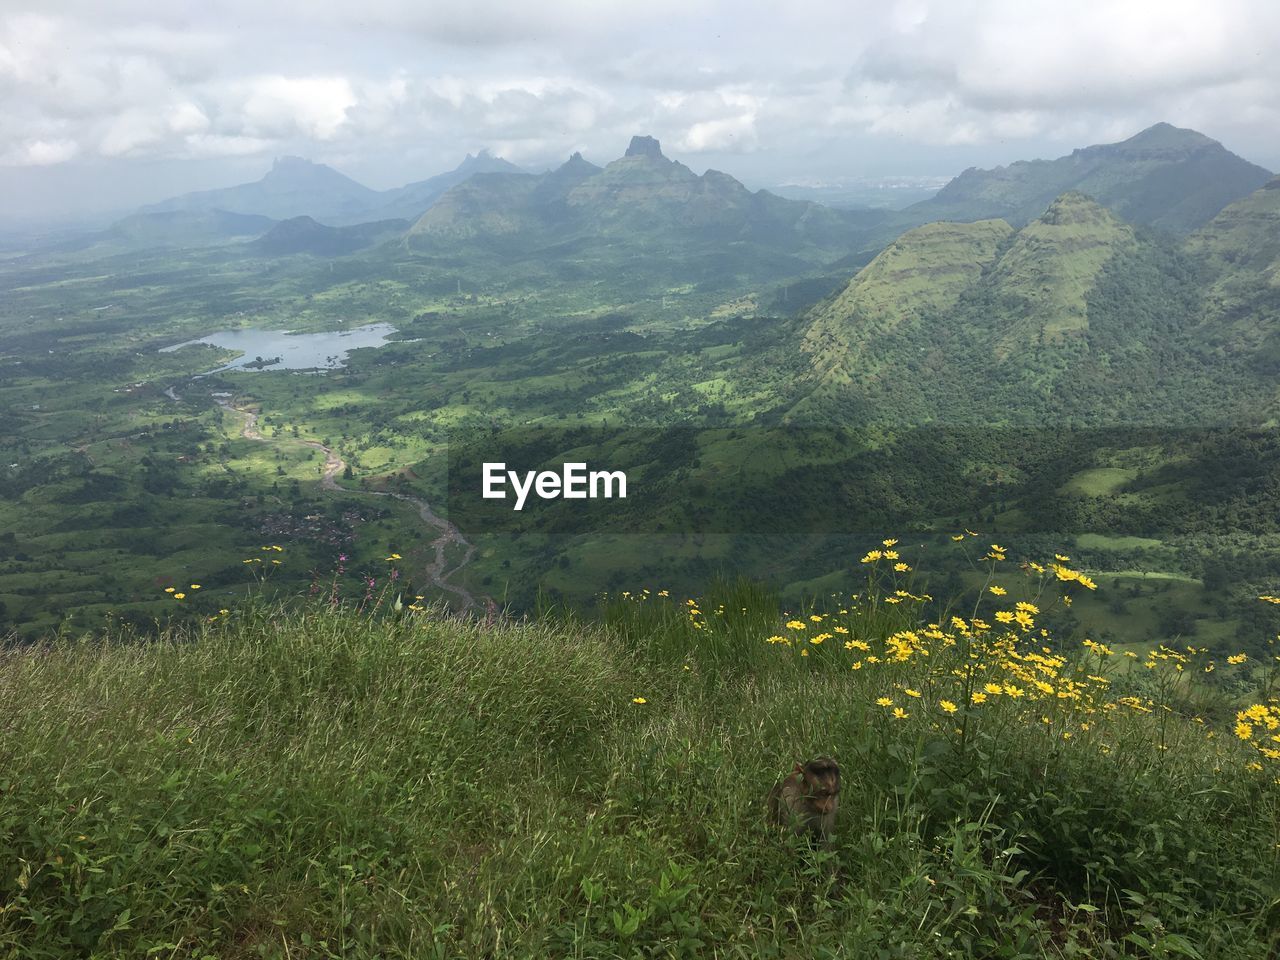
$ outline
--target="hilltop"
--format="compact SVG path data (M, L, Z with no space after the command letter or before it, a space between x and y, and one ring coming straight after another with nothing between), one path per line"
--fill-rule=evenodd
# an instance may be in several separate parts
M903 383L922 367L949 389L968 393L979 387L963 364L970 357L986 371L993 361L1025 371L1029 352L1077 354L1073 341L1083 345L1091 328L1087 301L1104 267L1116 255L1138 247L1132 229L1083 194L1069 193L1057 198L1041 215L1018 231L1002 220L927 225L905 233L862 270L837 295L814 308L807 318L804 345L822 385L846 384L850 390L875 392ZM891 404L881 408L910 419L903 409ZM927 417L943 415L941 410L925 415L917 403L910 408Z
M1195 131L1159 123L1121 142L1084 147L1056 160L1020 161L990 170L967 169L941 189L936 196L909 207L901 216L909 221L1003 219L1019 226L1038 216L1054 198L1070 190L1086 194L1127 221L1154 226L1177 233L1187 233L1212 219L1224 206L1262 186L1271 175L1268 171L1239 157L1214 140Z
M1023 623L925 629L917 596L894 608L875 600L788 620L766 593L742 584L696 600L645 594L611 603L596 624L554 618L485 624L375 604L294 610L251 603L143 643L126 632L8 652L0 686L8 706L0 782L0 946L17 956L149 955L199 944L201 956L418 957L702 956L710 946L754 956L1029 956L1106 956L1150 943L1144 954L1252 960L1275 948L1276 857L1276 789L1264 741L1280 707L1216 693L1195 678L1214 665L1238 687L1253 668L1161 647L1133 669L1100 643L1052 650ZM796 761L832 754L845 767L833 845L824 851L765 822L765 793ZM1036 602L1048 608L1059 590L1090 588L1082 574L1059 566L1069 578ZM1033 626L1041 608L1024 604L1018 615Z
M866 375L866 348L891 329L950 308L994 260L1001 246L1014 231L1003 219L967 223L942 222L925 225L903 234L849 281L843 289L812 312L805 336L805 348L824 381L850 382L855 375Z

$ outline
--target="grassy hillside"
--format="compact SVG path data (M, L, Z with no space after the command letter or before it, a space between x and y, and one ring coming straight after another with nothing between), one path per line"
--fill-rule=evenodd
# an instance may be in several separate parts
M1280 283L1280 176L1268 182L1264 187L1228 206L1187 241L1188 249L1206 254L1219 274L1225 277L1236 271L1264 273L1272 284Z
M1261 302L1275 292L1256 272L1243 281L1243 272L1211 261L1205 246L1226 250L1266 218L1266 190L1243 202L1248 215L1226 216L1219 231L1200 235L1185 248L1148 231L1137 231L1082 194L1064 193L1037 218L988 251L974 244L975 232L992 223L933 225L908 232L856 276L844 293L817 305L802 319L814 383L846 387L822 390L799 406L805 413L833 399L841 415L902 425L975 423L1053 423L1084 426L1155 423L1183 426L1236 422L1268 422L1276 395L1270 371L1272 315ZM867 323L885 303L912 322ZM947 273L935 280L939 239L946 239Z
M1072 192L1059 197L1035 220L1022 229L994 268L990 280L996 297L1004 303L1011 319L1017 318L998 331L994 354L1000 361L1032 344L1059 341L1086 333L1088 326L1086 299L1093 289L1102 267L1119 251L1133 248L1135 240L1131 229L1083 194Z
M60 638L6 654L0 685L7 711L0 757L0 953L25 957L1082 957L1258 958L1275 950L1280 922L1280 763L1269 739L1280 727L1273 667L1162 647L1141 660L1095 644L1059 650L1040 621L1094 584L1057 559L998 594L993 579L1019 576L996 547L970 541L981 590L937 626L921 622L922 603L892 542L864 558L868 587L821 610L786 613L752 587L725 587L703 600L670 596L656 587L615 598L594 625L546 616L534 622L464 623L373 599L354 608L285 610L248 604L144 644L119 631L93 641ZM763 796L796 761L824 752L839 758L845 777L835 843L825 852L766 825Z
M1280 367L1280 178L1275 178L1261 189L1229 206L1187 240L1187 250L1206 261L1211 279L1206 305L1205 337L1215 348L1234 353L1253 354L1255 370L1271 379Z
M918 320L922 314L950 308L993 261L999 247L1013 231L1003 220L992 220L973 223L933 223L906 232L853 277L842 291L820 304L813 312L813 321L805 337L805 351L815 356L815 365L823 378L848 383L865 354L862 346L900 324Z

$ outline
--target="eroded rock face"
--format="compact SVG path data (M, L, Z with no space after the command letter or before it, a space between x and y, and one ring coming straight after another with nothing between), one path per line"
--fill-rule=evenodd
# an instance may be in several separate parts
M636 135L632 137L630 144L625 154L626 157L640 156L649 157L655 159L665 159L661 151L659 141L651 136Z

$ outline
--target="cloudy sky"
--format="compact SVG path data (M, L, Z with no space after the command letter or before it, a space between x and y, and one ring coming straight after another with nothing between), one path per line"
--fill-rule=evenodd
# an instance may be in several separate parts
M1280 5L1271 0L900 0L648 0L625 4L594 0L167 0L2 0L0 15L0 216L14 218L121 209L183 191L257 179L281 153L321 160L378 189L451 169L465 153L485 148L533 169L553 165L577 149L598 163L620 155L633 132L659 136L667 153L696 169L723 168L753 186L894 176L951 175L966 167L1061 155L1078 146L1121 139L1160 119L1203 131L1252 161L1280 170Z

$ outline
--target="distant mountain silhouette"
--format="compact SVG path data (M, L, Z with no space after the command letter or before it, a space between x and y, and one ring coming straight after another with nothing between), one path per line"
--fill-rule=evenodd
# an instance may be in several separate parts
M1055 198L1068 191L1077 191L1091 197L1127 221L1160 227L1176 233L1187 233L1211 220L1223 207L1261 187L1272 175L1265 169L1240 158L1214 140L1195 131L1158 123L1123 142L1085 147L1055 160L1020 161L990 170L970 169L957 176L933 197L905 209L904 218L917 224L939 220L974 220L1000 217L1017 226L1037 217Z
M220 210L234 213L260 215L279 220L305 215L324 220L348 222L352 219L365 219L364 214L376 204L379 194L327 166L296 157L281 157L275 161L270 171L258 181L231 187L190 193L142 208L141 213Z
M225 188L189 193L142 208L140 213L166 213L178 211L216 211L265 216L278 221L306 216L324 224L339 226L401 218L412 221L421 216L445 191L478 173L503 172L522 172L520 168L485 151L469 155L455 169L427 179L384 191L372 190L328 166L297 157L280 157L260 180Z
M783 199L765 191L752 192L729 175L711 169L702 175L664 156L656 138L636 136L624 156L600 169L576 154L558 168L543 175L480 174L448 191L412 226L410 243L424 245L462 240L479 242L499 238L531 248L591 237L625 242L676 245L688 242L750 243L782 251L843 251L852 238L884 218L882 213L837 211L808 202Z

